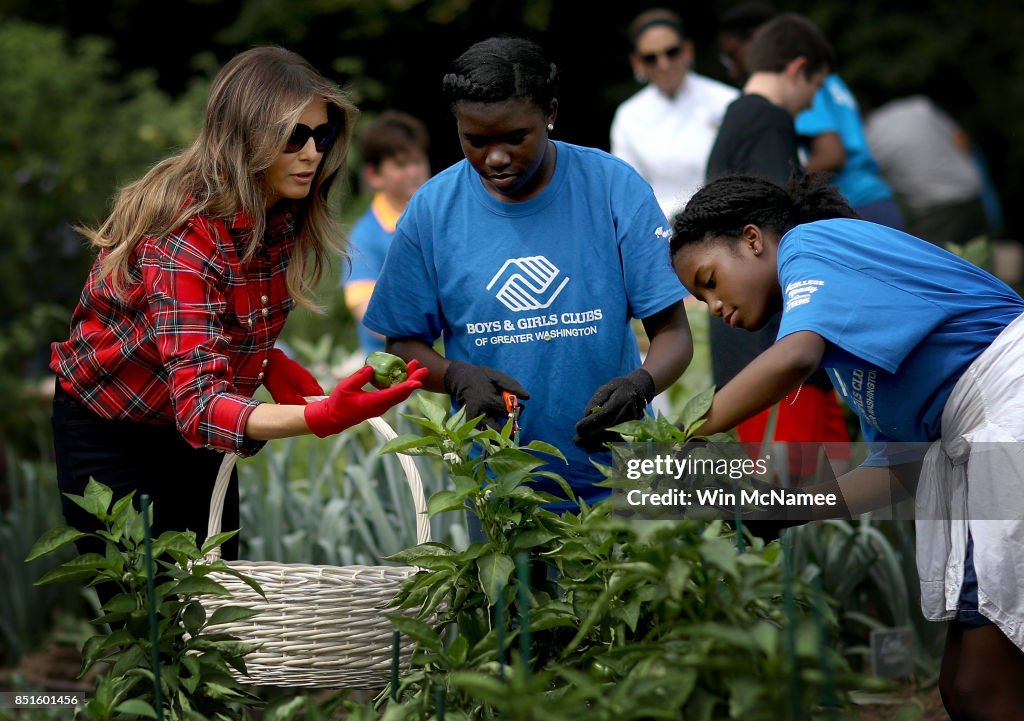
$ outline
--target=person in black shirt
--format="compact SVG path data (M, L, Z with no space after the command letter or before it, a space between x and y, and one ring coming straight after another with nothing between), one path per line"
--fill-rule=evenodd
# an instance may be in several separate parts
M793 122L797 114L811 105L814 96L835 63L831 45L816 26L801 15L783 14L758 27L746 57L749 74L741 96L728 107L708 161L705 178L709 181L727 174L740 173L765 178L783 186L794 175L803 173L798 154L798 138ZM841 458L849 453L845 419L827 376L820 370L779 404L774 440L807 443L828 442L829 459ZM752 334L731 327L720 318L708 318L714 386L721 388L758 355L774 343L779 326L778 315L761 330ZM759 444L765 440L769 411L741 423L736 430L741 441ZM813 475L817 461L816 453L802 459L794 447L790 449L790 473L798 478Z

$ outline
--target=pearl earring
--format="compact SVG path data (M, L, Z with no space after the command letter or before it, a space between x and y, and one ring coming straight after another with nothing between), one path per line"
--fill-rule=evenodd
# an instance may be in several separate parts
M549 132L553 131L554 127L555 126L551 123L548 123L546 127Z

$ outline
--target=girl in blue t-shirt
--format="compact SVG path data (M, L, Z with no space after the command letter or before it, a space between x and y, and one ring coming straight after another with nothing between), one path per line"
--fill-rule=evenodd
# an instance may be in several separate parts
M724 431L795 392L817 367L825 367L834 386L860 418L863 435L876 451L863 465L830 484L853 514L869 510L888 496L891 474L916 484L918 559L923 611L930 620L951 620L940 681L945 706L954 719L1024 718L1024 594L1021 581L1024 576L1024 393L1024 301L1011 288L981 269L929 243L887 227L857 219L842 197L818 178L805 178L785 189L769 181L745 176L726 176L704 186L674 220L671 250L675 271L686 288L732 326L756 331L780 309L783 314L777 341L717 393L700 434ZM929 443L909 462L894 449L905 443Z
M521 441L541 440L559 447L568 462L551 464L549 470L564 476L576 494L591 502L609 491L593 484L604 479L590 459L611 463L603 443L619 438L607 428L642 415L653 396L673 383L691 359L692 343L682 300L686 293L673 274L668 251L669 225L649 185L628 164L603 152L550 139L557 115L557 69L531 40L504 37L487 39L466 49L443 79L443 90L451 105L464 158L420 187L399 222L364 321L370 329L388 338L388 349L407 359L417 358L429 371L426 388L444 392L471 417L484 416L488 424L502 426L508 415L501 392L508 391L527 401L520 421ZM642 364L630 317L640 318L651 341ZM559 485L547 479L534 487L561 496ZM443 339L444 356L434 349L436 339Z

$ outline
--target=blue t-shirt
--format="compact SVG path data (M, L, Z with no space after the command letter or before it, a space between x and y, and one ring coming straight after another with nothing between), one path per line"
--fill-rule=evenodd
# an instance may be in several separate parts
M382 268L394 234L384 228L372 207L361 216L353 227L350 236L350 256L351 266L349 276L341 282L343 286L361 281L376 281ZM360 345L364 352L383 351L385 347L384 341L372 333L361 322L356 324Z
M838 133L846 153L846 161L835 177L834 183L853 208L870 203L892 198L893 194L887 183L882 179L877 162L870 151L855 97L838 75L832 73L815 95L812 106L798 115L795 121L796 130L799 135L812 137L828 132Z
M869 443L934 441L941 436L941 414L952 389L965 370L1015 318L1024 312L1024 300L1006 284L976 266L928 242L890 228L861 220L833 219L798 226L782 236L778 257L778 272L784 307L778 338L800 331L813 331L829 342L822 363L838 391L860 418L865 438Z
M631 317L646 318L681 300L686 293L671 268L667 242L669 226L649 185L626 163L598 150L556 142L557 155L553 177L538 195L524 202L508 203L491 196L470 164L463 160L434 177L419 190L403 215L365 318L367 326L390 337L412 337L431 343L442 335L446 357L496 368L516 378L530 394L520 418L522 444L537 439L555 445L567 456L569 466L554 462L547 468L565 477L579 494L592 499L608 493L590 485L602 478L585 452L572 443L575 423L583 416L587 401L600 385L641 365ZM598 462L611 463L605 452L594 456ZM539 487L557 494L557 485L550 483Z

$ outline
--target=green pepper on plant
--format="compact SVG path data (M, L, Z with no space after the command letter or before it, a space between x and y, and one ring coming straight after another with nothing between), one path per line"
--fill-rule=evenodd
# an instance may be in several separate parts
M373 368L374 372L371 384L378 389L388 388L407 379L407 364L399 357L386 352L376 351L367 356L366 363Z

